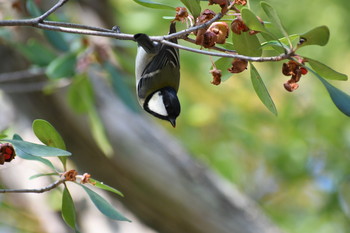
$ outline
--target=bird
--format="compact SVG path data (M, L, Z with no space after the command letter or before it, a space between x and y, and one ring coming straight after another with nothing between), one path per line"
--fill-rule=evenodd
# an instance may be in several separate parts
M176 127L176 118L180 115L181 109L180 102L177 95L179 89L180 79L180 69L179 52L178 48L173 47L159 42L153 42L147 34L141 33L134 34L134 39L138 44L135 66L136 88L138 102L145 111L158 118L164 120L169 121L174 128ZM170 25L169 34L176 32L176 25L173 21ZM177 43L177 38L171 38L169 42Z

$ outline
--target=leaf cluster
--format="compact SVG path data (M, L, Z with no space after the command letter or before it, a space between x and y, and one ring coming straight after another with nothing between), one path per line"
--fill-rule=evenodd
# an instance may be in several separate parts
M67 169L67 156L71 156L70 152L66 151L65 143L56 129L48 122L37 118L32 125L33 131L36 136L44 145L24 141L18 134L14 135L12 139L7 139L3 136L5 138L0 139L0 142L6 142L11 143L15 150L17 156L23 159L37 161L44 164L50 168L53 172L38 174L29 178L32 179L44 176L56 176L60 177L65 176ZM89 185L123 196L122 192L88 176L85 180L83 175L82 181L80 183L76 181L76 178L72 179L67 179L63 182L64 186L62 194L62 204L61 211L64 221L73 229L77 232L79 232L76 216L76 212L73 199L66 182L71 182L76 184L81 187L87 194L90 199L101 213L114 220L123 221L130 221L116 210L112 205L101 196L90 188L87 186ZM54 166L52 162L44 157L56 157L60 159L63 170Z

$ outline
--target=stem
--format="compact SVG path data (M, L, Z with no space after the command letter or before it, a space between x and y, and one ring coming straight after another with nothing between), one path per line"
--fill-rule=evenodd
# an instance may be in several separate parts
M58 180L51 184L45 187L37 189L0 189L0 193L41 193L49 191L57 187L61 184L65 182L66 180L64 176Z

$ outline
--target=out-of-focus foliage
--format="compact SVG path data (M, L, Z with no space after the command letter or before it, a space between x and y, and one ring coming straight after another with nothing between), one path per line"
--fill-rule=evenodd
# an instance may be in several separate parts
M340 201L342 197L350 196L349 187L340 195L339 188L348 185L345 178L350 172L350 125L349 118L340 113L333 104L321 83L309 74L302 79L299 89L293 93L287 93L282 86L286 80L281 73L282 63L271 63L255 64L274 100L279 113L277 117L266 110L255 94L249 79L249 71L244 72L229 79L218 86L210 84L211 79L209 71L211 66L209 57L181 51L181 83L179 95L182 105L182 112L175 130L169 128L186 146L195 155L242 189L260 203L273 220L287 232L347 232L350 226L348 201ZM347 64L350 58L350 34L348 28L350 4L347 0L328 2L326 7L318 1L288 1L268 0L267 2L275 8L282 20L284 27L289 35L306 32L320 25L327 25L332 35L326 47L308 46L299 49L306 55L316 59L342 73L350 74L350 69ZM147 9L131 3L127 0L114 1L117 10L123 9L121 14L115 14L120 25L129 25L125 30L130 33L143 32L153 35L167 32L166 20L161 18L173 12ZM250 1L251 8L257 15L265 17L263 10L259 6L259 1ZM348 93L350 89L350 84L346 82L329 82ZM208 6L205 2L201 2L202 10ZM161 1L168 4L173 1Z
M181 50L181 82L179 97L182 104L182 112L178 120L176 129L170 128L168 124L154 119L169 129L193 154L213 168L224 177L237 185L260 204L274 221L287 232L292 233L315 232L320 233L347 232L350 227L350 185L347 178L350 172L350 127L349 118L339 112L330 99L326 91L320 82L309 74L303 78L297 91L288 94L282 86L286 79L281 73L282 62L255 64L278 109L278 116L271 114L261 103L252 86L248 71L235 75L218 86L210 84L211 58ZM350 59L350 34L348 30L350 0L328 1L326 7L317 0L297 0L293 1L265 0L275 8L282 21L288 35L300 34L320 25L326 25L330 29L331 37L326 47L308 46L300 48L304 55L316 59L342 73L350 74L348 63ZM130 0L110 0L115 7L115 20L125 33L146 33L152 35L162 35L167 33L169 20L164 19L164 16L174 16L174 11L145 8ZM32 56L34 50L42 45L29 41L19 48L30 61L36 62L40 66L46 66L49 61L53 71L57 62L62 62L49 48L38 56ZM90 84L83 73L74 79L70 95L86 95L93 100L88 88ZM116 52L115 57L125 73L133 74L134 57ZM122 47L132 55L136 55L136 44L129 41L112 41L118 48ZM250 0L250 6L254 13L267 19L257 0ZM329 82L348 93L350 93L350 82ZM176 8L179 1L166 0L159 1ZM100 129L98 120L94 114L89 117L95 124L95 128ZM86 83L86 89L75 88L75 83ZM78 107L78 103L71 103L78 109L86 110L86 105ZM201 1L202 10L207 8L207 2ZM134 93L134 85L130 85L130 93ZM107 76L112 72L106 67ZM190 45L181 40L179 44ZM178 24L179 29L186 27ZM213 6L214 11L221 11Z

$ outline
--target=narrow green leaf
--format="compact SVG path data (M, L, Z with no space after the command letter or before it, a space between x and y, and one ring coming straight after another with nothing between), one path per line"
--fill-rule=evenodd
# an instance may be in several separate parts
M76 229L76 215L74 203L72 198L66 186L63 191L62 200L62 207L61 211L62 217L68 226L69 226L73 229Z
M45 176L59 176L58 173L41 173L43 174L38 174L30 176L29 179L30 180ZM36 157L39 158L41 157Z
M135 91L130 89L128 83L125 81L129 79L125 77L125 74L122 74L111 62L107 61L108 62L104 62L103 67L108 73L110 77L111 82L115 92L120 98L129 108L135 112L139 112L141 110L140 109L139 105L134 97L135 93L133 92Z
M273 101L262 79L260 75L252 63L250 63L251 79L254 89L256 93L262 102L273 114L277 116L277 110Z
M22 137L19 135L18 134L14 134L12 139L15 140L23 141Z
M318 61L308 58L306 59L314 71L324 78L334 80L340 80L344 81L348 80L348 78L346 74L343 74L336 71L324 64Z
M241 11L242 18L244 22L249 28L249 29L262 32L268 32L264 26L258 19L257 17L251 10L247 8L243 8Z
M107 156L111 156L113 152L113 149L107 137L104 126L99 115L95 108L92 108L88 113L90 126L91 128L92 134L96 142L100 148Z
M51 162L50 160L40 157L31 155L15 147L16 155L19 157L23 159L37 161L42 163L46 165L51 168L51 169L56 170L54 166Z
M260 2L261 6L263 9L265 13L269 18L272 24L276 26L285 37L289 40L289 36L288 35L278 15L276 11L272 6L265 2ZM291 42L289 41L290 46L291 44Z
M333 102L340 111L346 115L350 117L350 96L344 92L339 89L335 87L329 83L317 73L313 70L307 67L305 67L317 77L325 87L329 94Z
M330 34L330 32L327 26L319 26L299 36L302 40L303 38L303 42L297 47L300 47L310 45L316 45L323 46L327 44L329 40Z
M140 5L150 8L157 9L174 10L175 10L175 8L171 6L161 3L151 1L147 0L132 0L135 2Z
M73 82L69 89L68 96L68 102L74 110L80 113L87 113L89 117L89 121L92 134L98 145L103 150L106 155L110 155L113 150L105 133L105 130L102 122L95 108L94 104L95 100L92 86L87 76L83 74L75 77Z
M51 79L67 78L72 76L75 74L76 58L76 54L74 53L69 53L62 56L58 57L50 63L47 67L46 71L46 75Z
M201 11L201 8L199 0L181 0L181 1L186 7L190 12L194 18L196 18L200 15Z
M81 185L88 195L94 204L99 210L102 213L108 217L115 220L122 221L127 221L131 222L131 221L122 215L109 203L102 197L98 194L90 189L83 185Z
M64 150L66 150L66 147L64 142L61 136L53 126L47 121L41 119L37 119L35 120L34 120L32 125L33 131L36 136L40 141L46 145Z
M44 30L43 32L46 38L54 48L62 52L68 52L70 48L68 43L65 38L63 32L54 31Z
M69 87L67 98L68 98L68 102L72 109L78 113L86 113L92 108L95 101L93 89L91 83L88 78L86 74L79 74L81 75L76 75L73 80L73 81Z
M56 148L37 144L23 141L19 140L13 140L5 139L7 140L2 140L11 143L15 148L17 154L17 150L20 150L27 154L34 156L44 157L61 156L70 156L71 154L70 152Z
M249 32L242 32L240 35L233 33L232 37L233 45L235 49L239 54L249 56L255 57L259 57L262 55L262 51L260 42L257 36L258 35L250 35Z
M42 43L40 43L36 40L34 39L30 39L25 43L16 43L15 46L16 50L17 50L22 54L31 62L39 66L46 66L52 61L56 58L56 54L48 48ZM37 52L40 51L40 53Z
M52 163L48 160L44 158L35 156L28 154L21 150L15 148L16 154L18 156L22 158L23 159L38 161L46 165L51 168L51 169L56 170ZM13 140L22 141L24 141L23 140L20 135L16 134L13 135Z
M103 182L98 181L94 179L90 178L90 181L93 182L95 187L106 190L107 191L109 191L121 196L124 197L124 195L118 190L112 187L102 183Z

